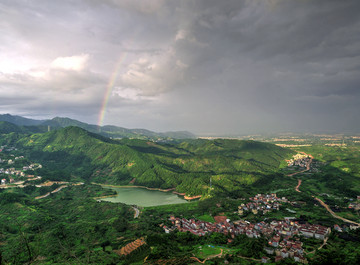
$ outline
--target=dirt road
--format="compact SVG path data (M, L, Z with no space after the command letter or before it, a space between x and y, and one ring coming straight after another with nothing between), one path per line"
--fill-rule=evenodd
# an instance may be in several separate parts
M46 194L41 196L35 197L36 201L38 199L42 199L48 197L50 194L58 192L64 188L68 187L66 186L68 185L65 185L61 186L54 190L50 192L46 193Z
M311 154L307 154L303 152L300 152L303 154L309 157L310 157L310 161L307 163L306 167L307 168L301 171L286 175L289 176L293 176L310 170L311 164L313 160L313 156ZM302 181L300 178L298 181L297 187L296 185L295 190L298 192L302 192L299 190L300 184L301 186Z
M298 184L295 188L295 190L298 192L302 192L299 190L300 184L301 186L302 181L300 178L298 181Z
M135 211L134 218L138 218L138 217L140 213L139 209L135 207L132 207L134 210Z
M357 223L353 221L349 220L337 215L331 210L329 206L320 199L316 197L313 196L313 198L319 202L322 206L326 208L326 209L333 217L341 220L345 222L354 224L358 226L360 226L360 223Z

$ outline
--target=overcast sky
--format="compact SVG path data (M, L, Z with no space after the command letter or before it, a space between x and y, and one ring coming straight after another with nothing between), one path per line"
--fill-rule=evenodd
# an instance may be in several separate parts
M190 1L174 0L63 0L59 1L39 0L0 0L0 113L8 113L33 118L69 117L93 124L110 124L130 128L144 128L156 131L187 130L200 135L242 134L261 132L273 132L360 131L360 0L233 0L194 0ZM106 105L103 121L101 110Z

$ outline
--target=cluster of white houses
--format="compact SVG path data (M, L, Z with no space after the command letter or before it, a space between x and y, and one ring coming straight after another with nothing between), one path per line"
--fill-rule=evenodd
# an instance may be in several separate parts
M298 154L299 155L294 156L294 159L287 160L288 167L297 166L305 168L311 163L311 158L308 156L306 156Z
M31 163L30 165L24 166L20 169L16 169L14 168L15 167L3 169L5 168L0 168L0 174L1 174L9 175L9 177L1 179L1 185L6 185L8 181L10 183L14 183L14 178L15 176L20 177L27 177L28 179L32 179L36 176L32 175L28 175L24 172L28 170L33 170L37 169L42 168L42 165L37 163ZM18 156L20 157L15 157L13 161L12 159L7 160L1 159L0 158L0 163L5 163L10 164L8 165L14 164L14 160L18 160L18 159L22 159L25 157L23 156Z
M27 170L33 170L42 168L42 165L38 163L31 163L30 165L24 166L23 165L22 169L9 168L5 169L4 168L0 168L0 174L14 175L23 177L27 175L23 172ZM21 156L18 156L20 157L15 157L13 161L12 159L6 160L4 160L0 159L0 163L4 163L5 162L9 165L14 164L14 160L15 160L21 159L25 157Z
M0 168L0 174L4 174L11 175L21 176L24 177L25 175L25 173L21 170L16 170L15 168L11 168L7 169Z
M269 223L263 221L255 224L242 220L232 222L228 219L225 221L217 223L213 223L192 219L188 219L171 216L169 220L173 223L172 227L163 226L164 231L168 233L177 229L178 230L183 232L187 231L198 236L203 236L208 233L218 232L228 235L232 238L240 234L244 234L250 238L255 238L264 237L268 238L268 247L265 247L265 251L269 254L275 254L275 261L285 258L293 258L295 261L307 263L304 257L304 251L299 237L294 238L294 236L303 236L308 238L313 237L317 239L323 240L330 234L331 230L330 228L319 225L301 224L291 218L286 218L282 221L277 221L275 220ZM263 262L271 261L269 258L264 257Z
M279 210L280 205L284 202L285 203L289 201L284 197L280 198L276 197L276 193L271 193L273 194L258 194L253 197L249 198L252 201L248 203L243 203L239 206L238 207L238 214L243 216L244 212L252 211L253 214L258 214L258 212L262 212L264 214L273 210Z

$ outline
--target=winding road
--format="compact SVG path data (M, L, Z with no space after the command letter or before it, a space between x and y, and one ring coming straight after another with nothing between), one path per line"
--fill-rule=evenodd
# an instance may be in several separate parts
M314 196L312 197L319 202L333 217L341 220L345 222L350 223L356 225L360 227L360 223L355 222L339 216L333 212L327 204L320 199ZM301 171L290 174L287 176L293 176L297 174L302 173L309 170L313 159L313 156L309 154L302 152L305 156L306 155L310 157L310 160L308 164L307 162L306 169ZM300 179L298 179L298 183L296 187L295 186L295 191L300 192L299 188L302 182L302 180ZM324 241L324 244L326 244L326 241Z
M36 200L45 198L49 196L51 194L56 193L63 189L64 188L68 187L69 185L63 185L50 192L46 193L46 194L41 196L35 197ZM85 183L79 182L81 183L74 183L70 184L70 185L75 186L83 185Z
M135 212L134 217L134 218L138 218L140 213L139 209L133 206L132 208L133 208Z
M286 175L289 176L293 176L310 170L311 164L313 160L313 156L309 154L307 154L303 152L300 152L303 154L309 157L310 157L310 161L307 163L306 168L307 169L290 174ZM296 187L295 186L295 190L298 192L302 192L299 190L300 184L301 186L302 180L300 179L298 179L298 183Z
M67 187L67 185L62 185L64 186L61 186L54 190L50 192L46 193L46 194L41 196L35 197L36 200L39 199L45 198L49 196L51 194L58 192L62 189Z
M299 190L300 184L301 186L302 180L300 179L298 179L298 184L295 188L296 191L300 193L302 191Z
M351 223L360 227L360 223L355 222L342 217L335 214L330 208L327 204L320 199L314 196L312 197L319 202L322 206L326 208L326 209L333 217L341 220L348 223Z

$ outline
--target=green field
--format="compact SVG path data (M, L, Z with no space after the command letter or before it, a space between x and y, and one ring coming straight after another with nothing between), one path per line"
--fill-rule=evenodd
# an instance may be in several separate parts
M196 252L194 253L197 258L201 259L205 259L211 256L217 255L221 253L221 248L210 245L206 245L202 246L199 246Z
M214 218L212 216L208 215L200 215L202 216L198 216L197 219L202 221L209 222L213 223L214 222Z

